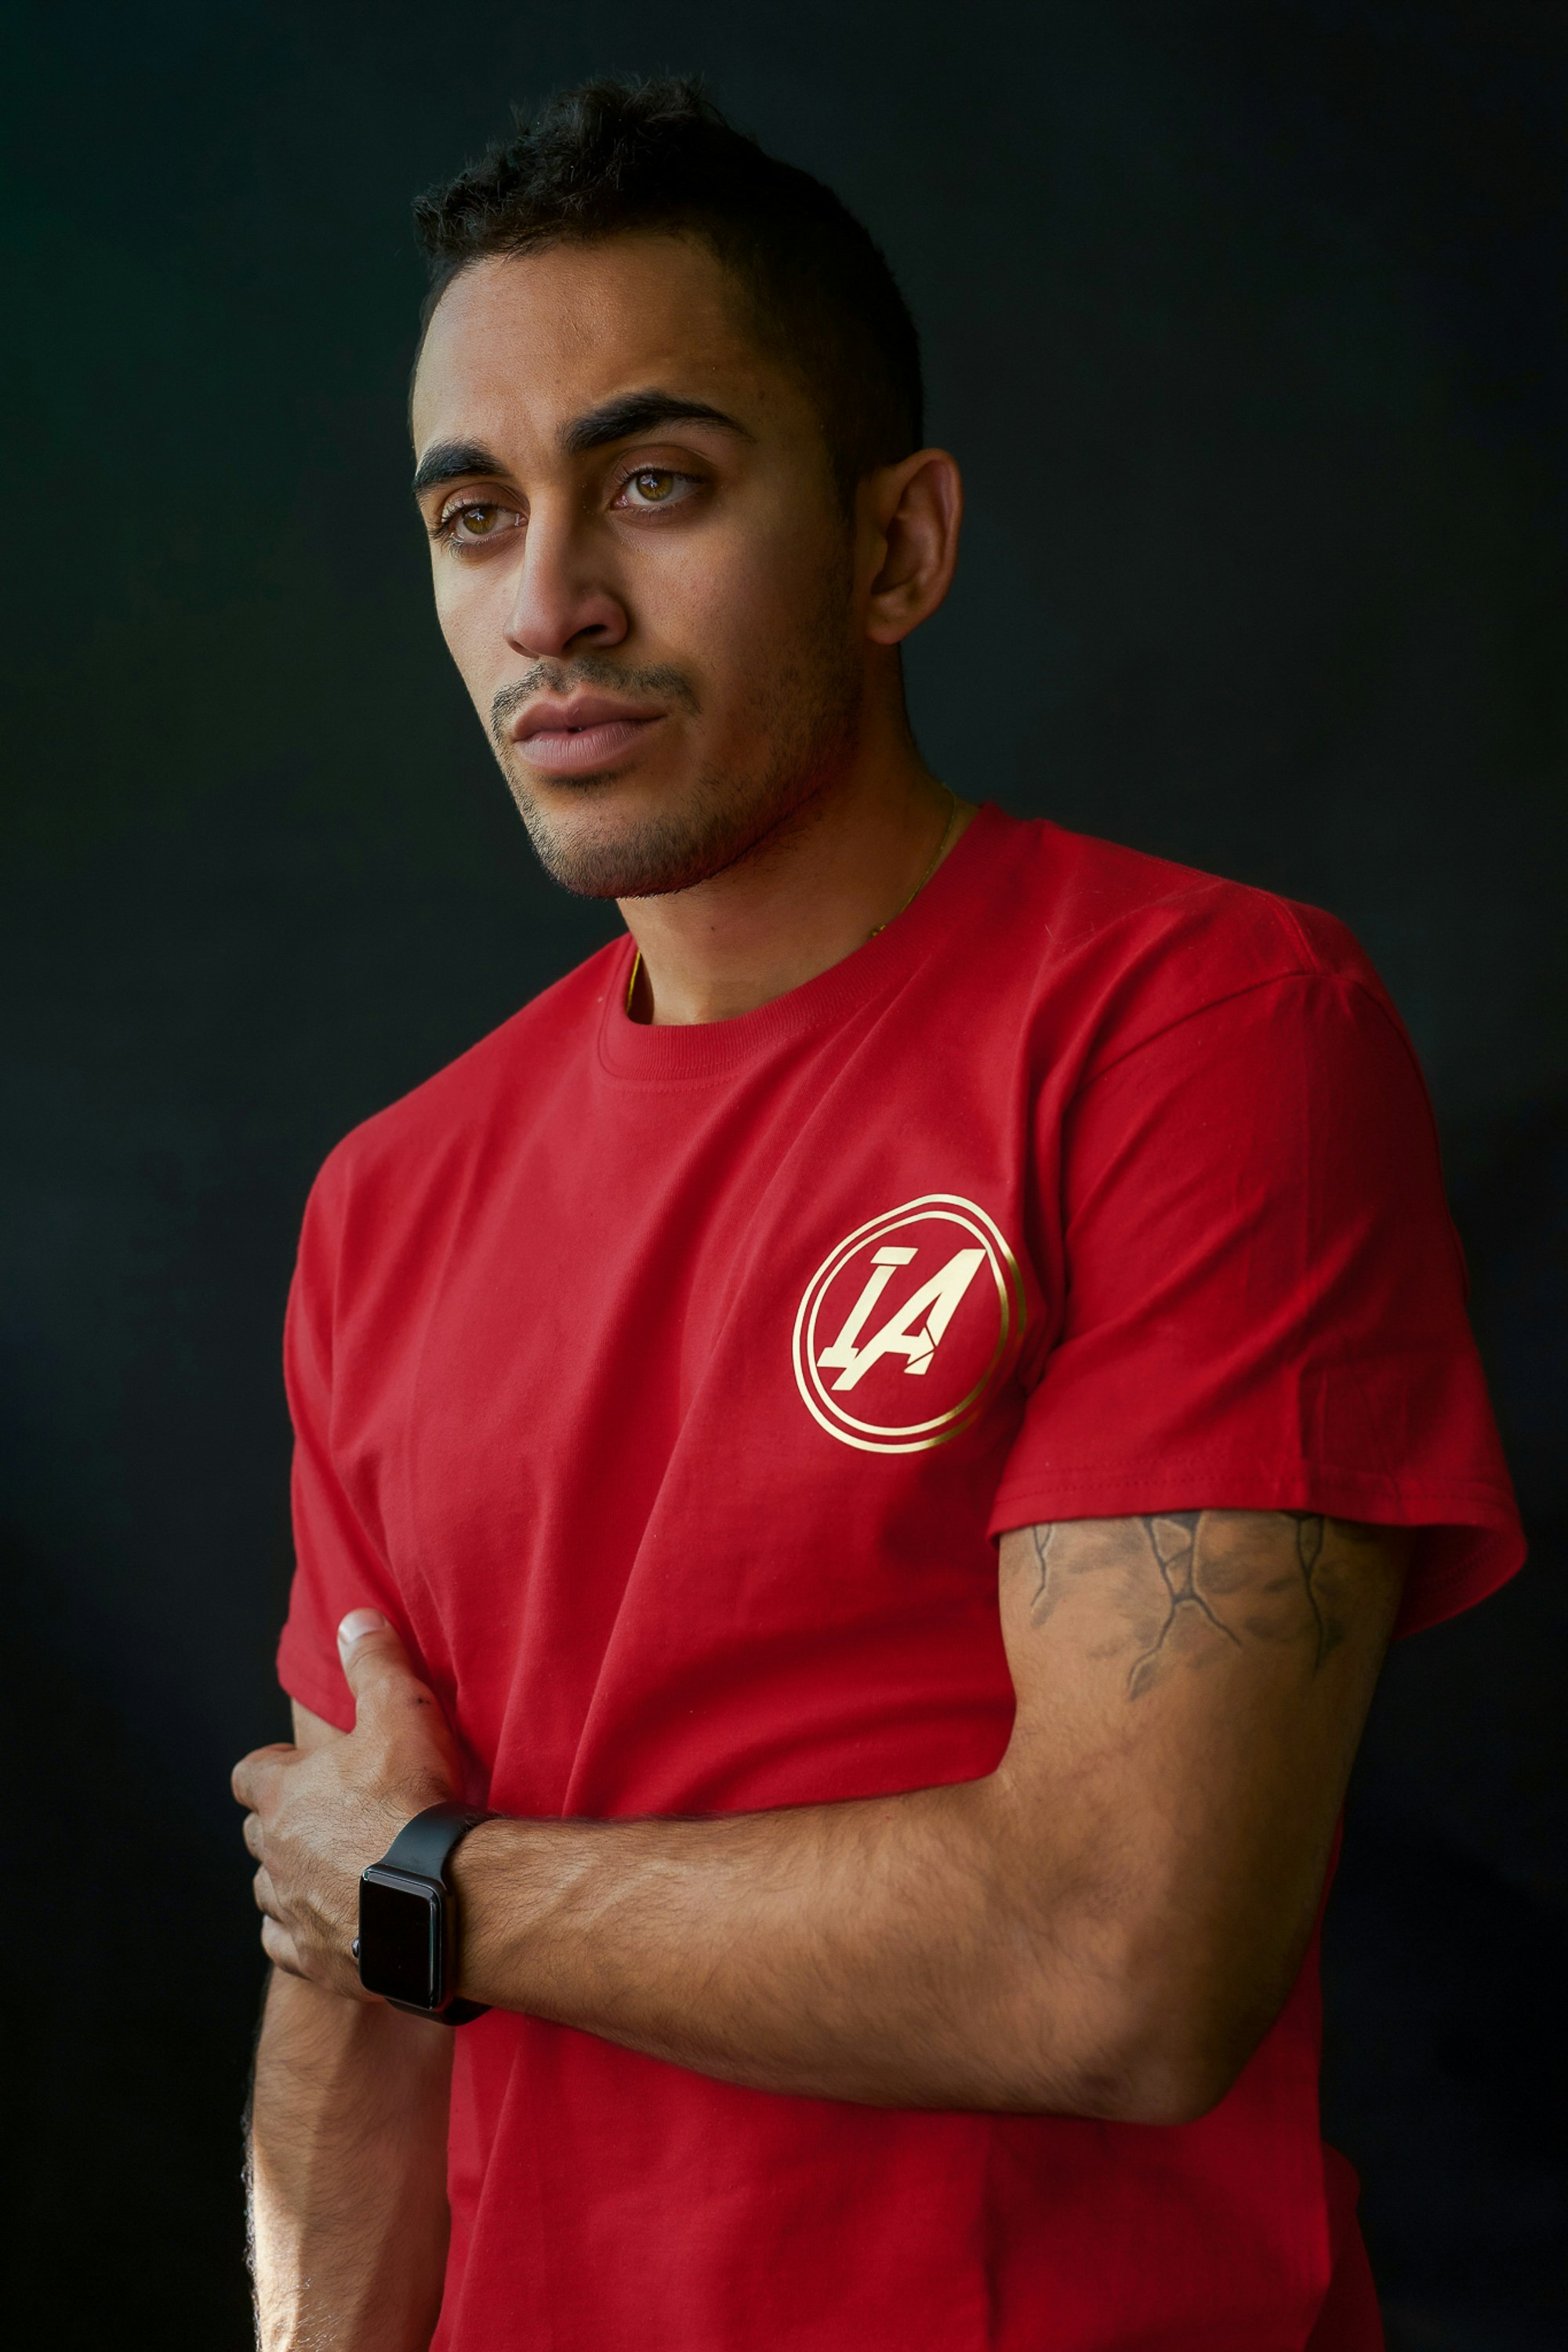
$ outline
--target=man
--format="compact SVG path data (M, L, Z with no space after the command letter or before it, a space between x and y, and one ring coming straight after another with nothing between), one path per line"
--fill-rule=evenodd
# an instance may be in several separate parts
M952 458L923 445L917 341L883 259L828 192L733 134L682 85L578 91L420 210L434 274L411 415L441 625L544 865L568 889L618 899L630 931L332 1154L310 1201L288 1330L300 1566L279 1659L296 1737L236 1769L272 1975L256 2068L254 2253L264 2344L662 2352L1362 2348L1380 2340L1348 2169L1318 2138L1315 1936L1348 1771L1388 1635L1456 1612L1511 1573L1521 1548L1471 1345L1423 1088L1394 1013L1353 941L1327 916L962 800L924 769L906 725L898 651L951 581L962 498Z

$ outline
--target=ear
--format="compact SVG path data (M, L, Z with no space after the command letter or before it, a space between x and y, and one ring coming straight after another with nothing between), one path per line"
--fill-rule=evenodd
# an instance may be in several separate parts
M896 646L941 605L951 583L956 563L963 508L962 478L955 459L947 451L930 447L867 477L858 488L862 556L869 572L866 632L873 643Z

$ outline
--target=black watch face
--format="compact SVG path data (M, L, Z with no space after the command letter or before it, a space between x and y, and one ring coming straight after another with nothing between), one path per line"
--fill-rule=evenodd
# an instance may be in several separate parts
M440 1896L436 1888L375 1867L363 1874L360 1884L360 1977L364 1989L388 1999L433 2009L443 1998Z

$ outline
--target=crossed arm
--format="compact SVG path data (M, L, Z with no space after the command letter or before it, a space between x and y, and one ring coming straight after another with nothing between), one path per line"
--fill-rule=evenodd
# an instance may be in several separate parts
M1044 2111L1169 2124L1197 2116L1222 2095L1284 2000L1311 1929L1349 1769L1397 1604L1406 1538L1306 1515L1204 1511L1037 1527L1003 1538L1000 1612L1018 1710L1004 1760L985 1780L889 1797L705 1820L590 1823L498 1821L473 1832L456 1854L464 1995L552 2019L735 2083L879 2104ZM450 1736L389 1628L374 1628L344 1652L358 1721L345 1738L300 1713L310 1747L260 1751L236 1769L269 1955L281 1969L359 2001L351 1958L358 1873L408 1816L452 1788Z
M1032 1528L1005 1539L1001 1563L1002 1622L1017 1696L1016 1724L1002 1766L985 1780L882 1799L707 1821L571 1825L499 1822L472 1833L455 1859L469 1997L531 2011L740 2084L879 2104L1051 2111L1160 2123L1192 2118L1222 2095L1284 2001L1314 1921L1344 1784L1395 1606L1401 1547L1370 1531L1305 1517L1196 1512Z

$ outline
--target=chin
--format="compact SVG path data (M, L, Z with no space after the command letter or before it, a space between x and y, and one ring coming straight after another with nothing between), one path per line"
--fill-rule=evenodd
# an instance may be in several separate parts
M781 804L773 794L704 780L665 800L636 806L615 790L626 775L626 770L549 788L548 797L513 775L508 781L539 859L551 878L573 895L603 900L659 897L687 889L727 869L750 854L791 810L793 794Z

